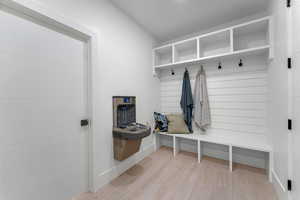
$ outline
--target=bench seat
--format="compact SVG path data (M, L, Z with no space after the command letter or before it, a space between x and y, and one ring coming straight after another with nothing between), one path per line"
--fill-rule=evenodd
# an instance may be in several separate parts
M271 179L272 159L273 161L272 146L268 141L266 136L262 135L252 134L223 134L225 133L219 134L201 134L197 132L190 134L171 134L160 132L156 133L156 149L160 148L159 136L163 135L169 137L173 138L173 152L175 157L179 151L179 147L178 143L180 138L190 140L196 141L198 146L198 161L200 164L202 155L201 154L201 142L205 142L223 145L228 147L229 151L229 168L232 172L232 148L237 147L235 148L240 148L258 151L264 152L268 154L269 161L268 164L269 180L272 181Z

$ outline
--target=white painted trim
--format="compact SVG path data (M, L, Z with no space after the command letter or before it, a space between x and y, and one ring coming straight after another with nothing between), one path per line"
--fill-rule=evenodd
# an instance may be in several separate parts
M200 163L202 158L201 145L201 141L199 140L197 141L197 145L198 155L197 153L198 159L198 163Z
M176 52L175 46L173 43L172 48L172 63L174 63L175 62Z
M264 21L270 20L271 17L269 16L265 17L259 19L253 20L249 22L244 23L233 26L231 28L235 29L238 28L253 24L258 23Z
M164 45L159 47L154 48L153 50L160 50L165 48L169 48L172 47L172 44L166 44L168 45Z
M176 137L172 137L173 141L173 156L175 157L177 153L177 149L176 151L177 147L177 144Z
M203 61L216 60L227 57L236 56L240 56L262 51L270 51L270 45L266 45L264 46L258 47L235 51L212 56L202 57L201 58L188 60L171 63L155 66L154 67L154 68L159 70L174 67L178 65L186 64L186 65L195 63Z
M200 39L211 36L221 33L230 32L230 31L232 28L233 27L229 27L227 28L211 32L198 36L199 40Z
M93 32L86 28L64 17L60 14L48 8L44 5L35 1L31 0L0 0L0 4L4 6L12 9L18 12L19 13L24 14L33 18L43 23L44 24L48 24L58 28L70 31L70 33L75 34L79 34L87 40L88 40L92 37L93 37L97 36Z
M173 137L173 151L174 157L180 152L180 148L179 144L180 144L178 140L179 139L181 139L174 136Z
M273 59L274 57L274 17L272 17L274 16L270 17L269 24L269 40L270 48L269 59Z
M201 58L200 57L200 40L201 39L197 38L197 59Z
M233 169L233 160L232 153L233 155L232 147L233 146L229 145L229 168L231 173Z
M297 183L298 181L295 175L296 170L294 166L294 156L295 146L296 142L293 142L294 136L296 134L297 129L297 125L295 125L296 129L292 128L292 130L288 130L288 136L287 134L288 144L287 146L288 150L288 164L287 162L288 170L288 179L292 180L293 181L295 186L291 189L298 192L299 192L299 188L297 187ZM295 110L295 93L294 89L297 88L293 85L296 83L294 76L295 71L294 70L292 65L292 70L287 70L288 76L288 117L291 119L298 119L296 118L294 108ZM295 8L292 5L293 9L286 8L287 10L287 36L287 56L292 58L294 57L293 52L294 43L293 36L293 13L292 13ZM291 200L295 200L296 198L294 194L293 196L293 191L289 191L288 194L288 199ZM297 120L293 120L297 122L295 124L298 124Z
M272 169L272 173L275 181L280 187L280 188L284 194L286 191L286 189L279 178L276 172Z
M234 51L234 34L233 31L234 33L233 29L230 29L230 52L233 53Z
M95 182L95 188L94 192L101 188L123 173L148 156L155 151L155 145L154 143L152 144L147 146L140 151L129 158L118 165L107 170L97 175Z
M93 101L92 103L93 95L93 72L96 66L96 62L97 50L96 46L97 42L97 38L95 33L84 27L75 23L50 9L34 1L30 0L0 0L0 7L12 10L17 13L30 18L36 20L43 25L52 27L57 31L61 31L67 34L72 36L77 39L81 40L86 43L87 55L88 84L87 85L88 89L87 94L88 92L88 118L90 119L91 123L88 135L88 175L87 175L89 186L88 185L90 191L94 191L94 180L93 155Z
M273 152L269 152L269 156L268 154L269 159L268 168L269 182L273 183L271 182L273 182L273 178L272 174L273 168L274 159L273 154L274 156Z
M154 67L156 60L155 50L153 48L152 53L152 63L154 63L154 65L152 67L152 72L154 77L157 77L158 74L156 72L155 65Z
M192 37L194 38L188 38L190 39L183 40L176 42L175 42L171 45L175 45L174 46L182 44L188 42L193 41L199 39L196 37Z
M154 72L162 69L166 69L184 64L185 65L195 64L203 61L207 61L217 59L221 59L225 57L228 57L240 55L244 55L258 53L265 50L269 50L269 58L271 59L273 56L273 40L272 42L273 36L273 30L270 25L272 17L269 16L254 20L244 23L229 27L212 32L200 35L175 42L164 45L159 47L153 48L154 53L161 49L168 48L172 47L172 61L173 62L161 65L157 65L153 61ZM234 51L234 30L238 28L244 27L253 24L257 23L267 21L268 23L269 37L268 35L269 40L269 44L267 45L246 49ZM210 56L206 57L200 57L199 46L199 41L203 38L212 36L216 34L222 33L225 32L229 32L230 36L230 49L228 52L217 55ZM186 60L182 61L176 62L175 55L175 50L174 46L187 42L192 41L197 40L197 55L195 59Z

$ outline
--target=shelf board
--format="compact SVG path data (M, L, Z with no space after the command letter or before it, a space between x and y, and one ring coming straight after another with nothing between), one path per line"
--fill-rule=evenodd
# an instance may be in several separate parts
M167 64L155 66L153 67L157 70L167 69L178 66L183 65L188 65L195 64L207 61L211 61L218 60L223 58L227 58L239 56L243 56L261 54L267 52L270 50L270 45L264 45L266 46L262 46L248 49L240 50L232 52L216 55L195 59Z

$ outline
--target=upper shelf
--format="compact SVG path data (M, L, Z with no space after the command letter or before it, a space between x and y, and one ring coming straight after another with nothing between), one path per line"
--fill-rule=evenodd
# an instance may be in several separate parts
M260 19L241 24L217 31L209 33L185 40L166 45L153 49L154 59L154 74L158 70L170 68L175 66L198 63L206 61L217 60L227 57L232 57L256 54L262 54L269 53L269 58L272 58L272 46L271 17L265 17Z

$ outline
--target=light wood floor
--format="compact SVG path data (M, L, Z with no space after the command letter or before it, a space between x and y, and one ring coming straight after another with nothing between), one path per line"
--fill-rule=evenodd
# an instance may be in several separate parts
M234 165L234 170L231 174L228 169L228 165L225 161L204 157L201 163L197 163L196 154L191 153L181 152L174 158L172 154L172 150L167 148L161 148L160 150L152 154L130 169L94 194L85 194L75 200L277 200L272 184L268 182L268 180L264 170L249 167L241 165Z

